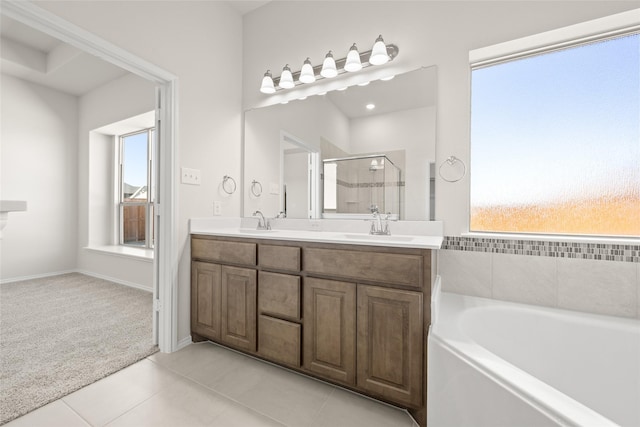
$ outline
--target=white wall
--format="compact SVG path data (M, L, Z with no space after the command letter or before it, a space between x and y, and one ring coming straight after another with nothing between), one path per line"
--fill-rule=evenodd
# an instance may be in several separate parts
M109 278L116 281L128 283L151 290L153 285L153 265L151 260L139 259L124 259L119 255L85 249L89 246L113 245L119 243L114 240L113 222L115 217L113 208L114 164L115 159L114 138L92 132L97 128L154 110L155 98L154 84L129 73L80 97L79 106L78 154L79 158L78 235L78 269L87 273Z
M0 240L1 280L19 278L73 270L76 264L77 182L77 151L78 101L76 97L3 74L1 78L1 182L0 189L2 199L27 201L27 211L10 213L8 223Z
M188 218L213 215L213 200L222 201L222 215L240 215L240 191L227 198L221 187L222 179L225 173L240 181L241 138L242 56L242 20L238 13L222 2L191 2L169 1L120 2L105 1L85 2L63 1L50 2L44 1L36 4L85 29L178 76L178 136L177 147L178 165L201 170L201 186L180 185L176 174L178 213L177 222L178 240L176 251L180 255L176 293L178 300L178 339L182 340L190 335L189 313L190 255L188 243Z

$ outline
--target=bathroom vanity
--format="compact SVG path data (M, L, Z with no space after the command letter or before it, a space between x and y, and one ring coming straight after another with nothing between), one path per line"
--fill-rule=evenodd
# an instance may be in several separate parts
M191 243L191 328L193 341L209 340L408 409L420 424L424 424L426 417L426 336L430 322L430 297L432 278L432 250L438 247L442 238L424 239L417 236L375 236L353 233L213 229L197 233L192 226Z

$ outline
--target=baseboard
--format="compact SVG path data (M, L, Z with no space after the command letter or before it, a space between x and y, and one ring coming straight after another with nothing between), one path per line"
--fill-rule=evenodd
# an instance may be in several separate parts
M75 272L83 274L89 276L109 281L119 284L149 292L152 292L152 289L142 285L132 282L126 281L108 276L86 271L82 270L75 270Z
M179 341L178 342L175 351L177 351L191 344L192 344L192 339L190 335L186 337Z
M78 272L77 270L67 270L65 271L53 272L34 275L24 276L5 279L0 279L0 284L10 283L15 282L43 278Z

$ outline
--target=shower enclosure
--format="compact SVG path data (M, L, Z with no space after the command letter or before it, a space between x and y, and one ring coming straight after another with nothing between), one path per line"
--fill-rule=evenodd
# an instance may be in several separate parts
M385 154L378 154L365 156L329 159L323 160L323 218L348 217L368 215L375 211L385 214L390 214L393 219L401 219L401 192L402 188L401 171Z

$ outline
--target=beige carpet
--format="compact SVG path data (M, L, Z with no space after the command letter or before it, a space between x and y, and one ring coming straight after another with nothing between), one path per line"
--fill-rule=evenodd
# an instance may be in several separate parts
M157 351L157 347L152 345L152 294L147 292L81 274L73 273L0 285L0 425L119 370Z

